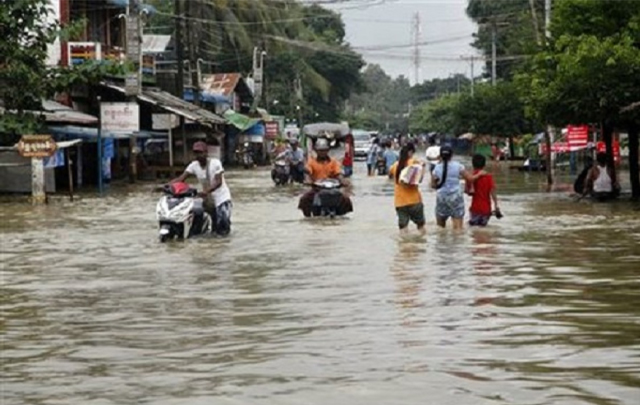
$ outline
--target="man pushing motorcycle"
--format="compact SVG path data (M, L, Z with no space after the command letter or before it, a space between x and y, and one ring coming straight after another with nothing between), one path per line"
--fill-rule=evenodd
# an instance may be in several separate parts
M205 142L199 141L193 145L193 152L196 159L189 164L183 174L169 183L183 182L191 176L196 176L202 187L202 191L200 195L204 200L205 210L212 216L214 227L214 232L221 236L225 236L230 233L232 204L230 191L224 179L224 169L220 160L216 158L209 158L207 155L207 146Z
M327 179L334 179L338 180L344 185L344 181L340 164L337 160L329 156L330 147L327 139L320 138L315 142L314 149L316 153L316 158L310 158L305 169L306 180L306 184L312 185L316 182ZM298 209L302 210L304 217L309 217L313 214L314 207L318 207L320 203L317 198L318 191L315 187L311 189L300 198ZM344 215L353 211L352 203L348 197L343 194L336 215Z

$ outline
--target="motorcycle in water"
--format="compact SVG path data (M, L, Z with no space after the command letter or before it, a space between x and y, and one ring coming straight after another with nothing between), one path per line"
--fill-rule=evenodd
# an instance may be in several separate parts
M313 217L328 217L333 218L338 215L338 212L343 195L340 189L342 185L340 181L335 179L323 179L313 183L313 187L318 190L314 198L312 213Z
M197 190L184 183L174 183L163 187L164 194L157 203L156 212L157 219L159 223L159 236L160 242L166 242L174 239L183 240L198 235L211 233L213 226L211 216L204 209L202 198L197 198Z
M376 162L376 166L377 174L381 176L387 175L386 162L386 160L382 157L378 157Z
M238 162L242 164L245 169L249 169L249 168L253 167L254 163L253 154L251 150L249 142L245 142L242 147L236 150L236 158Z
M304 171L304 163L300 162L298 163L292 163L290 166L290 173L291 181L294 182L302 184L304 181L304 176L305 172Z
M274 166L272 170L272 178L276 186L281 185L286 185L289 181L290 174L289 171L289 164L283 159L278 159L274 162Z

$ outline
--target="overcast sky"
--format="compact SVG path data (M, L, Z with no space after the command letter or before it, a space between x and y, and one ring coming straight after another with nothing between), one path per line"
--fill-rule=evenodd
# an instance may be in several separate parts
M421 62L420 81L460 73L470 76L470 64L466 61L459 61L460 57L478 53L470 46L476 26L466 15L465 11L467 0L348 0L329 7L341 13L346 26L348 41L357 51L364 55L366 62L380 64L388 74L394 77L402 75L414 82L415 76L413 64L412 27L416 12L420 15L421 26L420 42ZM476 76L480 73L481 65L476 62L475 71ZM429 45L430 40L437 42Z

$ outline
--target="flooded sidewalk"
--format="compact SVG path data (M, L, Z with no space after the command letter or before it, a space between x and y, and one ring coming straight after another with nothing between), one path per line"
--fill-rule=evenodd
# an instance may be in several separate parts
M203 238L165 245L158 243L154 208L159 196L148 185L110 193L100 199L87 196L73 203L61 199L44 208L15 203L0 203L0 290L2 350L0 400L1 404L346 404L520 404L636 404L640 395L640 213L627 203L602 204L574 203L563 193L541 193L542 175L502 171L497 178L504 218L483 229L466 229L461 233L436 229L434 215L435 193L423 186L427 219L427 237L399 238L393 204L393 184L383 177L366 177L363 165L358 165L354 181L354 212L346 220L305 220L296 208L302 187L275 188L266 170L229 172L228 181L234 200L232 235L226 239Z

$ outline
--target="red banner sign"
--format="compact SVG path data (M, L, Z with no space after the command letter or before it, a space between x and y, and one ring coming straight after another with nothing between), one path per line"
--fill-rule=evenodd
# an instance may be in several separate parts
M588 143L589 127L585 125L580 126L567 126L567 141L570 151L575 151L587 148Z
M618 165L621 161L621 156L620 145L619 141L615 140L614 140L612 144L613 153L614 157L614 162ZM596 146L597 152L600 153L606 153L606 146L604 142L598 142Z
M551 150L552 152L557 153L568 153L570 150L569 144L566 142L557 142L552 145ZM540 154L542 155L546 154L547 148L545 143L541 143L540 146Z

